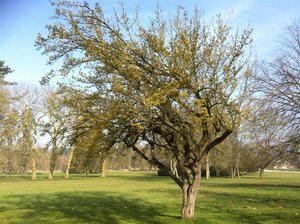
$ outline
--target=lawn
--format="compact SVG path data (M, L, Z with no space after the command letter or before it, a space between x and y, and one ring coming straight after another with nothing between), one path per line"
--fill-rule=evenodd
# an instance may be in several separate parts
M88 177L74 175L68 180L64 180L62 175L58 174L53 181L47 180L46 174L39 174L37 181L31 181L29 176L0 176L0 223L86 223L106 223L110 224L125 223L149 223L153 224L160 223L164 224L183 223L209 223L213 224L238 223L281 223L285 224L294 223L299 223L300 217L300 174L278 173L265 173L265 179L260 179L255 176L245 176L239 179L223 178L214 178L207 181L203 179L197 201L196 216L194 220L187 222L179 219L182 195L180 189L168 177L159 177L149 172L122 172L109 172L106 179L96 175Z

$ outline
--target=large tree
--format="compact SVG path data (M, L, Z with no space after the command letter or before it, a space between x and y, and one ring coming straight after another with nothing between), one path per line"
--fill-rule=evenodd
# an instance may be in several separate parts
M0 60L0 123L5 116L4 114L7 110L11 99L10 98L9 91L5 88L8 84L12 84L4 80L5 79L7 75L13 72L13 71L9 66L5 66L4 63L4 61ZM1 123L0 124L1 126Z
M7 75L12 72L11 68L7 66L4 65L4 61L1 61L0 59L0 143L2 143L4 139L5 140L7 136L5 132L6 126L5 128L4 124L7 120L7 114L10 110L9 106L10 106L11 97L7 88L5 88L7 84L9 84L5 79L6 75Z
M273 58L270 62L264 62L261 67L261 74L258 78L259 86L258 84L260 96L262 92L265 98L262 103L271 105L277 112L281 116L288 121L286 127L290 130L288 134L289 140L287 143L290 145L292 144L299 149L300 141L300 20L299 20L286 27L283 35L279 42L279 46Z
M149 162L168 172L170 176L183 191L183 200L181 218L194 218L195 203L200 183L201 161L209 151L228 137L239 124L242 105L246 96L247 81L251 71L249 61L251 38L251 29L244 30L241 34L237 31L232 34L231 27L218 16L207 24L197 9L192 17L181 7L174 16L165 20L159 7L155 12L155 17L149 20L147 27L138 21L138 15L134 20L128 17L123 6L120 13L116 13L114 17L106 17L100 5L96 4L93 9L88 3L76 3L68 1L56 1L56 23L47 26L49 33L46 37L39 35L36 42L37 47L49 56L49 64L63 58L63 65L59 70L51 72L43 78L44 83L56 75L65 76L64 89L72 92L75 100L78 92L83 93L80 102L73 104L82 112L96 120L95 126L101 133L105 133L110 137L105 139L116 144L123 144L131 148ZM180 177L175 176L168 166L159 157L161 150L177 161Z
M8 66L4 65L4 61L0 61L0 159L1 167L4 172L9 172L17 170L20 167L25 168L20 172L26 172L26 164L17 161L21 161L22 159L16 160L21 156L17 152L19 148L14 146L15 143L18 136L18 131L16 127L18 123L15 118L19 117L18 111L15 110L12 105L14 100L8 86L14 83L7 82L5 79L7 75L14 71Z
M18 84L20 85L15 86L14 91L14 98L16 99L13 106L16 111L15 116L10 118L14 119L17 124L16 128L19 134L19 141L21 144L22 149L27 153L24 154L28 155L31 164L32 176L32 180L36 180L37 170L36 171L37 148L36 139L38 132L38 125L43 115L42 113L40 100L42 95L40 90L34 86L24 85Z

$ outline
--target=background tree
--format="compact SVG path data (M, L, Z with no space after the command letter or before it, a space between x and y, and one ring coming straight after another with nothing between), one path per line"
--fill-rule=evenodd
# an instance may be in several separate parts
M216 175L217 177L231 175L232 179L234 177L239 177L239 171L240 165L239 167L240 153L240 146L237 142L237 132L236 130L233 134L220 144L214 148L216 149L211 152L210 163L211 161L211 167L215 174L213 172L212 175Z
M5 122L5 118L7 118L6 114L9 112L10 107L11 97L8 89L4 87L11 83L9 83L6 81L5 80L6 75L13 72L9 67L4 65L4 61L1 61L0 59L0 133L0 138L1 138L0 142L2 142L5 137L3 136L5 133L4 128L5 130L5 125L3 125L3 122Z
M114 18L106 18L99 4L92 8L86 3L77 3L59 0L56 4L56 24L47 26L49 33L47 37L38 36L36 43L37 47L49 55L49 63L53 63L62 57L64 62L57 74L65 76L68 81L65 90L80 91L84 92L83 104L88 112L97 118L97 128L100 133L107 132L108 140L131 148L147 161L167 171L183 192L183 200L181 217L185 219L194 217L195 202L200 183L201 160L217 145L226 139L239 124L242 105L245 99L250 71L248 48L251 42L251 28L239 33L231 34L231 28L219 16L209 24L204 23L201 15L196 9L194 16L190 16L187 12L180 8L175 16L166 21L160 9L156 9L156 17L150 20L148 27L143 27L138 20L130 20L123 8L121 15L116 14ZM176 159L181 175L179 179L157 156L157 150L166 151ZM44 77L44 82L52 78L56 73L52 72ZM66 75L73 72L73 76Z
M41 108L40 98L42 95L36 87L23 85L19 85L14 88L15 96L18 100L14 102L14 107L17 112L18 110L18 116L14 118L18 125L17 127L20 134L19 140L26 155L29 155L30 159L32 174L32 180L36 180L36 166L37 152L36 137L38 133L38 125L40 120L43 116ZM28 157L23 156L27 159Z
M4 65L5 61L1 60L0 61L0 86L6 85L8 84L12 84L9 82L5 81L5 77L9 74L13 72L13 70L8 66L6 66Z
M67 146L67 139L70 132L71 127L72 123L72 118L69 113L68 109L63 103L61 99L64 96L60 96L56 91L50 91L47 95L45 101L45 117L44 121L41 126L42 126L42 130L44 135L46 134L51 138L47 145L51 151L50 166L49 175L49 179L53 179L53 174L57 160L58 156L62 155L63 151Z
M253 120L255 128L252 131L252 138L256 140L256 145L247 147L255 147L257 157L260 162L258 166L261 171L275 160L283 156L292 155L291 152L299 153L300 139L300 89L300 31L299 20L285 28L285 34L281 39L276 53L271 61L262 63L259 76L257 78L257 94L259 101L255 106L258 112L253 116L259 116Z
M250 146L251 154L255 156L255 162L256 166L260 171L260 177L262 177L264 169L273 162L277 159L279 159L283 154L287 153L290 149L286 144L289 140L289 130L287 127L287 121L282 118L277 112L277 110L273 108L268 105L254 105L254 108L258 108L258 110L253 110L250 118L249 116L249 121L244 124L246 126L245 131L243 138L246 142L245 143Z
M239 129L237 129L233 134L229 140L230 147L229 148L231 149L230 156L230 164L231 176L232 178L237 177L239 178L240 176L240 151L241 145L239 139L238 140Z
M300 22L299 20L286 27L284 35L281 39L280 44L272 61L263 63L261 67L261 74L258 79L259 85L259 92L265 94L265 103L271 104L281 116L283 116L288 120L286 128L290 130L288 134L291 145L293 141L297 145L299 151L300 127Z
M0 157L1 171L5 173L9 173L19 171L19 162L18 158L19 154L19 148L15 146L16 141L18 134L16 127L17 125L16 121L14 118L18 116L18 112L12 107L13 98L8 88L12 83L5 81L7 75L14 71L9 67L4 65L4 61L0 61Z

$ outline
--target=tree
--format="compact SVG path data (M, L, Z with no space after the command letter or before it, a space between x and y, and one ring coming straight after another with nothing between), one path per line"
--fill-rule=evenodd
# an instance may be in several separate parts
M240 177L240 148L241 146L239 142L238 137L239 130L236 130L233 134L229 140L230 141L229 145L230 143L231 155L231 159L230 163L231 171L231 177Z
M8 84L12 84L9 82L5 81L5 79L6 75L7 75L13 72L13 71L9 66L5 66L4 64L5 62L1 60L0 61L0 86L6 85Z
M75 149L75 145L72 145L69 153L67 167L65 173L65 178L67 179L69 178L69 174L72 160L73 160L73 156Z
M194 217L195 203L200 184L202 159L217 145L226 139L239 124L242 106L246 96L247 81L251 73L248 47L251 43L251 29L231 35L231 28L219 16L209 24L205 24L198 9L192 17L180 7L177 14L169 20L164 20L162 11L158 8L154 19L150 19L148 28L141 25L138 19L130 20L123 7L120 17L116 12L115 18L106 18L99 3L92 9L87 2L77 3L66 1L56 1L55 5L57 9L55 15L56 23L48 26L48 37L37 36L36 46L49 56L49 64L63 58L63 64L57 73L53 71L44 77L42 81L46 82L56 75L63 75L69 81L61 84L66 91L70 91L75 96L83 92L81 102L73 105L80 111L96 120L93 128L101 133L107 132L107 137L103 140L116 144L124 144L150 163L166 171L182 190L183 198L181 217L187 219ZM159 151L163 151L172 156L177 161L180 177L173 174L169 167L157 156Z
M32 176L32 180L36 180L36 167L37 151L36 138L38 129L38 125L40 120L43 116L41 108L40 98L42 95L36 87L23 85L19 85L14 88L15 95L15 99L13 107L17 111L16 116L10 118L14 119L17 124L17 129L19 133L19 141L22 146L22 149L26 152L25 155L29 155L31 164Z
M252 106L258 110L253 110L247 121L244 125L246 126L243 139L247 139L243 141L248 145L248 146L251 151L252 156L254 155L256 167L260 170L259 175L262 178L265 168L277 159L278 159L285 154L291 149L286 143L289 141L288 136L289 130L287 127L287 121L281 116L277 112L277 110L269 105L265 104L266 105L254 105Z
M237 131L233 131L235 132L230 136L227 139L217 146L215 148L210 154L210 159L212 167L215 169L216 175L218 177L222 175L226 175L229 174L229 170L230 170L231 176L232 178L241 176L240 175L239 168L240 147L237 141Z
M6 117L5 114L6 113L9 111L10 99L11 101L9 91L4 87L11 83L5 81L6 74L7 75L13 72L10 67L4 65L4 61L1 61L0 59L0 123L1 121L0 125L2 126L2 123L5 117ZM2 132L2 127L0 128L1 132ZM1 141L2 143L2 138Z
M87 131L82 133L76 138L76 149L74 152L75 162L78 169L84 170L85 174L88 175L89 171L98 172L101 168L101 176L104 177L106 176L106 160L110 154L114 153L114 147L116 147L116 140L107 135L107 132L96 129L91 128Z
M68 111L59 97L63 98L58 93L54 91L50 91L47 95L45 101L45 112L46 116L44 121L42 127L43 134L47 134L50 138L50 141L48 142L48 146L51 150L50 166L49 175L49 179L53 179L53 174L55 167L56 161L59 155L63 153L65 147L67 147L67 139L69 134L72 121L71 115L68 115Z
M265 100L263 103L271 104L279 114L289 121L286 128L290 130L289 134L289 144L293 144L299 147L300 131L300 21L296 21L291 25L287 26L284 36L281 39L279 47L272 61L263 63L261 67L261 74L258 78L259 86L259 92L264 94Z
M37 152L34 146L34 137L36 129L37 124L34 118L32 108L26 105L23 109L20 119L20 126L22 130L22 145L25 150L30 152L31 163L32 173L32 180L36 180L36 162Z
M261 110L263 123L260 125L268 125L265 127L261 127L263 139L268 141L268 147L260 142L262 139L258 139L261 150L263 148L268 151L269 157L261 156L262 161L259 168L262 172L265 167L277 158L288 154L299 153L300 139L300 82L300 25L299 21L295 21L292 25L287 26L284 36L280 39L280 44L273 58L270 62L265 62L261 64L260 74L257 78L258 84L258 90L257 90L263 110ZM266 115L271 117L265 118Z

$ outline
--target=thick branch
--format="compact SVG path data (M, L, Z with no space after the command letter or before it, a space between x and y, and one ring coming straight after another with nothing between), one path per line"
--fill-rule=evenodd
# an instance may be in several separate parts
M178 178L163 164L154 157L150 158L147 156L134 145L135 146L132 146L133 151L137 152L140 156L151 164L155 165L159 168L164 170L168 172L168 174L177 184L181 189L183 186L183 185L182 181Z
M207 145L201 156L203 156L207 155L207 154L211 149L225 140L232 132L231 130L226 130L221 136L217 138L213 141Z

